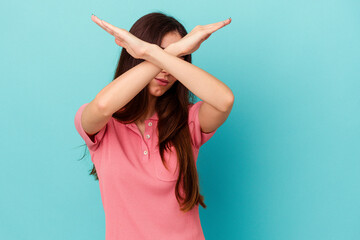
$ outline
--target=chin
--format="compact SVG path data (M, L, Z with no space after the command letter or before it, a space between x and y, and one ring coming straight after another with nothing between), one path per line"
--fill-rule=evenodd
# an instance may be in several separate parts
M158 97L163 95L167 90L163 91L165 90L159 88L156 88L152 89L148 92L153 96Z

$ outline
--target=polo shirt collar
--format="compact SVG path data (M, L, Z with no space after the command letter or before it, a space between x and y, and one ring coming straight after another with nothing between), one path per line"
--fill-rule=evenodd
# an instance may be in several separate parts
M158 115L156 111L155 112L150 118L149 118L143 121L145 122L152 121L150 120L157 121L158 121ZM137 128L135 123L127 123L129 124L125 124L125 126L132 128L132 126L135 126Z
M158 120L158 115L156 111L155 112L150 118L145 120L145 121L148 120Z

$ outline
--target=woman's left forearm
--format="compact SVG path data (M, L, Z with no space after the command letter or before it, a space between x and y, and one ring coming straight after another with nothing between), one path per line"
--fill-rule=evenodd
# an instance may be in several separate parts
M167 71L198 97L220 111L226 111L230 108L234 100L234 96L230 88L218 79L212 75L198 67L165 51L155 44L151 44L143 59L148 61ZM176 45L174 44L168 46L169 50L173 46L174 50L176 50Z

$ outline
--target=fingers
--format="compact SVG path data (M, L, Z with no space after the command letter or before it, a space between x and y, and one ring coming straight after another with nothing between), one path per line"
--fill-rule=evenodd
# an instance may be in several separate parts
M211 29L212 32L214 32L223 27L231 23L232 19L230 18L226 19L226 20L211 24L205 25L207 28Z
M112 35L115 36L115 33L120 30L120 29L103 20L100 19L94 15L92 15L91 18L93 21L103 29Z
M94 15L92 15L91 18L96 24L106 31L111 34L109 30L108 30L100 19Z
M116 27L111 24L106 22L107 21L102 20L101 21L105 27L105 28L114 33L120 30L120 29Z

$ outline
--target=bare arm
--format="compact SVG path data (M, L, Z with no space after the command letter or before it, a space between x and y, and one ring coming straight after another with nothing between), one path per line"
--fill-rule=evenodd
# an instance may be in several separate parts
M131 100L155 77L159 74L162 69L155 65L147 61L145 61L127 71L113 81L100 91L97 95L98 102L100 107L102 108L105 115L111 115L118 110L127 104ZM177 56L177 49L175 48L170 49L165 47L164 51L173 56Z
M152 45L145 54L144 59L155 64L168 72L177 79L187 88L197 96L213 107L222 112L226 112L232 107L234 96L230 88L221 81L212 75L198 67L188 62L174 56L165 51L155 44ZM168 45L168 49L177 48L176 43Z
M155 65L147 61L145 61L130 69L118 77L101 90L91 102L84 108L81 121L83 128L90 136L100 131L104 127L111 117L113 113L120 109L124 106L138 94L153 78L159 74L162 69ZM180 56L179 50L173 46L170 50L168 47L163 50L175 57Z
M158 46L154 44L145 52L144 59L153 63L170 73L173 76L198 97L203 100L203 104L200 107L198 117L202 131L207 133L215 131L218 128L225 122L229 115L233 106L234 100L234 96L230 88L228 87L221 81L212 75L198 67L183 60L175 57L169 54ZM178 42L169 45L168 48L176 47L185 39L183 38Z
M209 116L213 117L216 121L207 125L204 129L211 130L218 126L220 122L229 112L232 105L233 95L230 89L223 83L212 75L197 67L175 56L180 56L190 54L199 48L200 44L210 36L214 32L230 23L232 19L202 26L197 26L188 34L180 40L180 44L170 44L167 48L163 50L158 46L154 44L150 44L136 37L124 29L116 27L92 15L92 20L109 33L115 37L115 42L126 49L134 58L147 60L127 71L109 84L97 94L94 100L89 103L83 112L82 123L85 132L92 134L97 132L102 129L111 117L113 113L124 106L134 97L163 69L169 72L185 86L196 95L205 101L201 108L200 115L202 119Z

